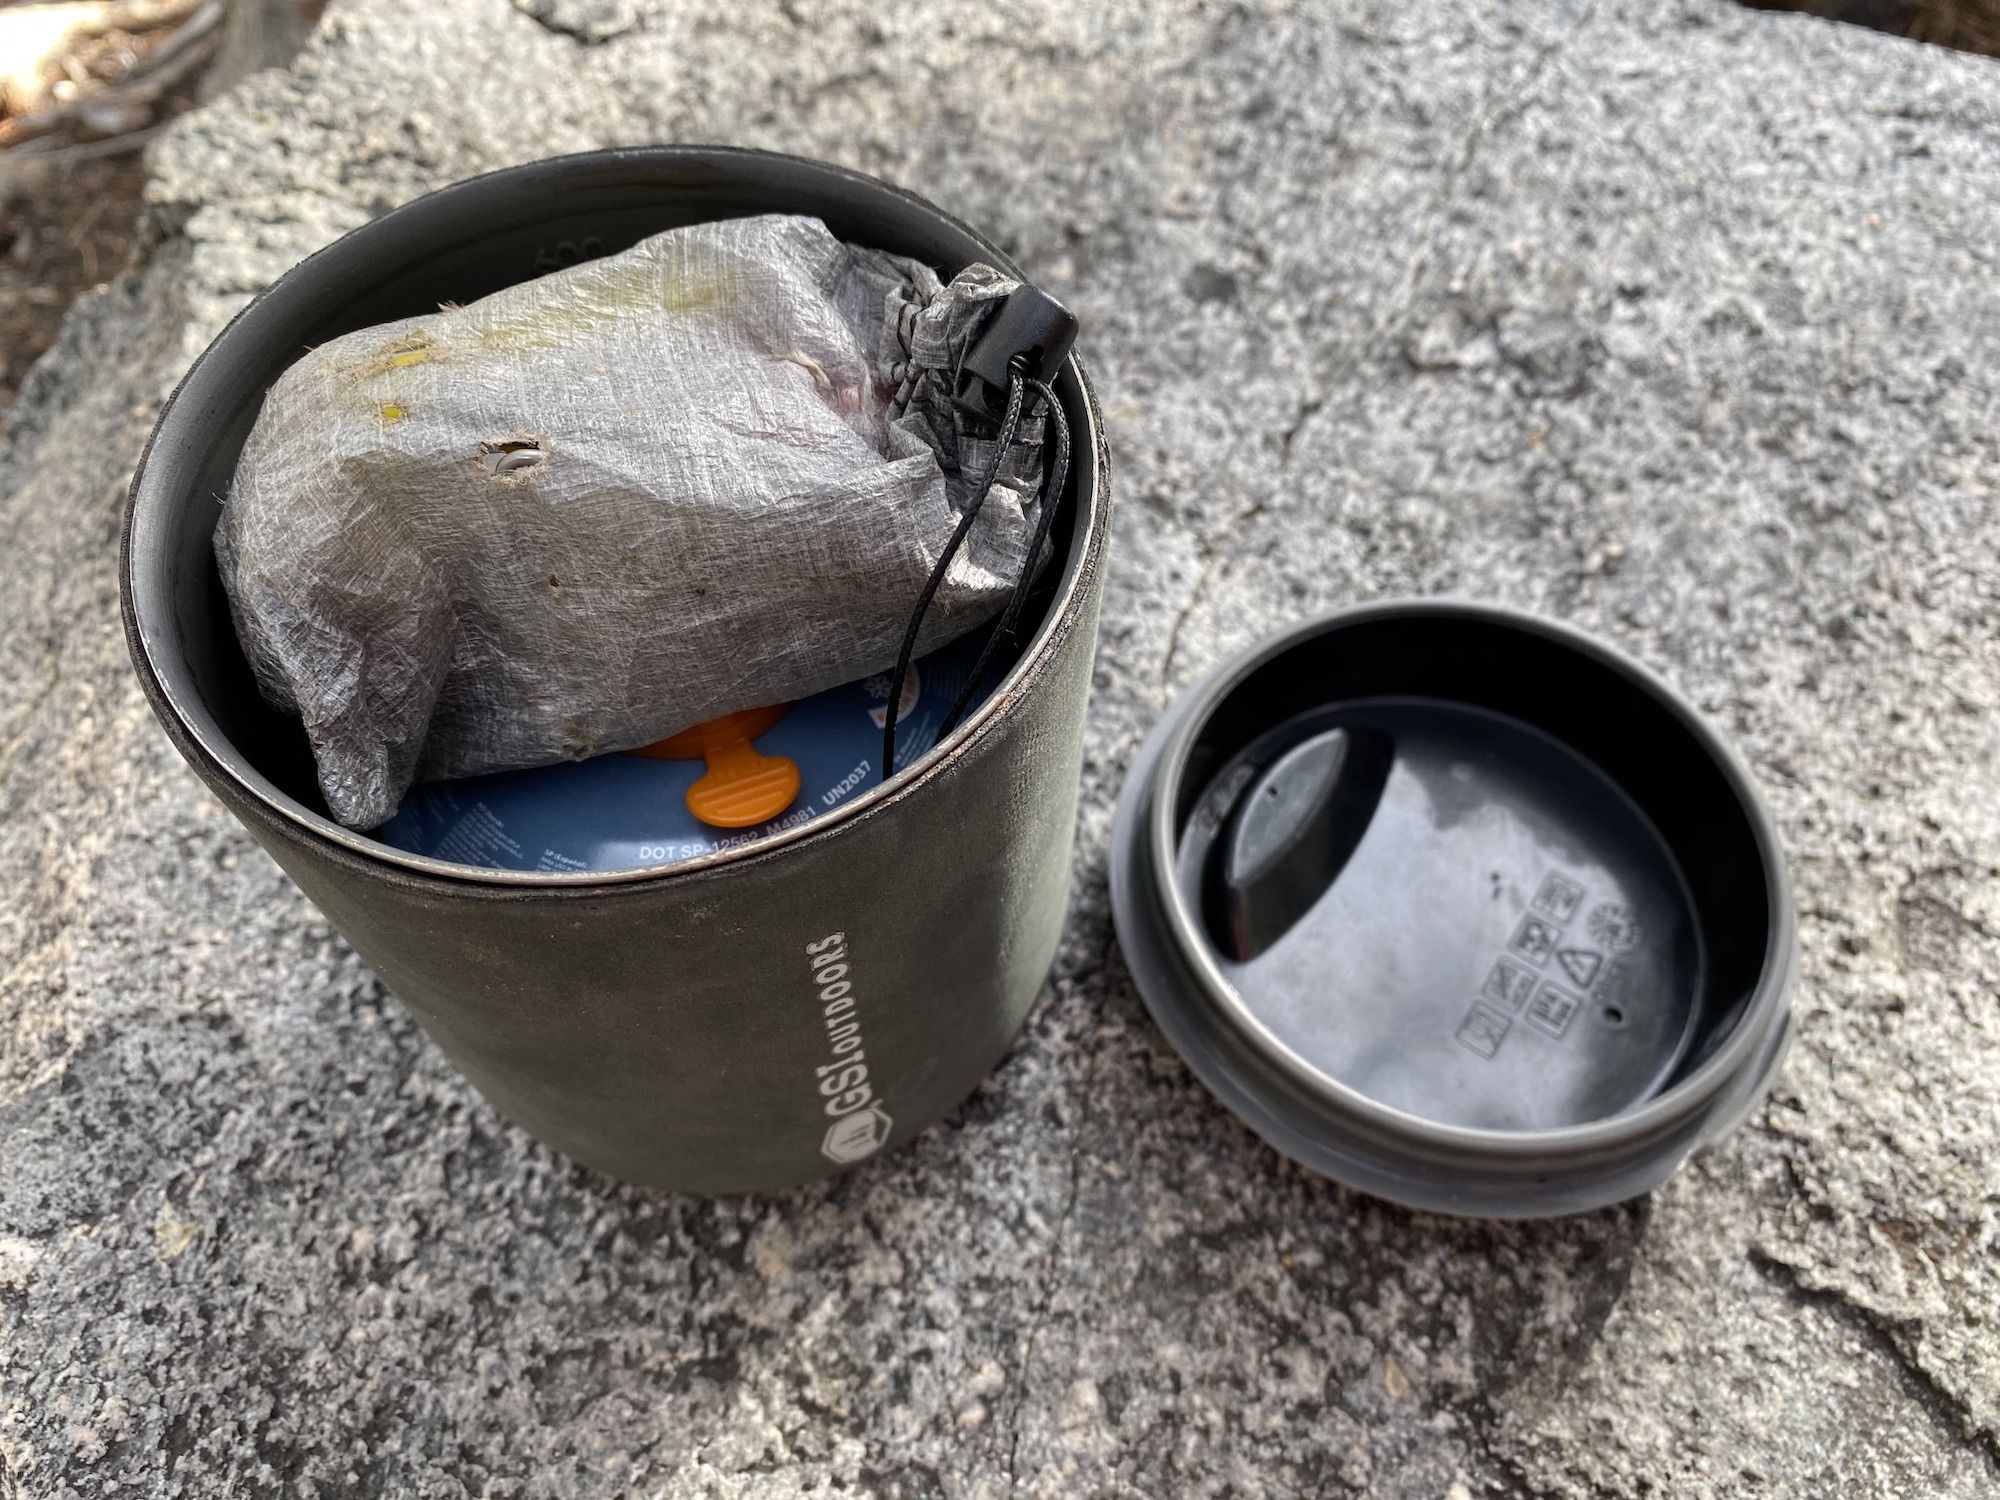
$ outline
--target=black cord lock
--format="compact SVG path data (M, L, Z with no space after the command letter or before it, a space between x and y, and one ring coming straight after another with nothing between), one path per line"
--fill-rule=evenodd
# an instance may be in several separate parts
M1062 304L1037 287L1024 281L1004 299L962 358L953 395L958 404L997 421L1005 408L1015 367L1026 379L1050 383L1075 342L1079 322Z

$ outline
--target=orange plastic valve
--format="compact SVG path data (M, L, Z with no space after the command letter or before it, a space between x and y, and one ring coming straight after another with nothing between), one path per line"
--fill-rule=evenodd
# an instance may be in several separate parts
M702 823L721 828L746 828L767 822L787 809L800 793L801 777L797 765L788 757L764 755L751 742L775 724L789 705L780 705L731 713L697 725L631 753L656 758L706 760L708 769L686 792L687 807Z

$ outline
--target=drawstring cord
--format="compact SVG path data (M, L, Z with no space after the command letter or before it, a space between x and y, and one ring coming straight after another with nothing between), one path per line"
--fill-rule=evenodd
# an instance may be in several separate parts
M937 733L940 740L951 732L982 679L1000 643L1011 636L1026 602L1032 580L1063 494L1070 457L1070 436L1066 417L1050 386L1030 377L1025 382L1029 390L1039 396L1056 430L1056 455L1044 492L1040 515L1022 571L1005 610L963 682Z
M964 542L997 479L1001 466L1017 435L1029 391L1041 400L1057 432L1056 458L1043 493L1041 512L1020 574L1006 606L946 714L937 735L940 741L954 728L1003 639L1011 634L1023 609L1066 482L1070 453L1070 435L1065 415L1050 386L1025 374L1020 360L1009 366L1008 397L992 460L931 573L913 611L890 680L890 700L884 720L882 780L894 775L897 731L902 709L902 693L922 626L948 568Z

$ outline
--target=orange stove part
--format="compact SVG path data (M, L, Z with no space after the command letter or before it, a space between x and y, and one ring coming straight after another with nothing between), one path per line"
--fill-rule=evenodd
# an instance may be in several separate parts
M751 743L784 716L788 703L726 714L629 753L655 758L707 761L707 770L685 793L689 810L706 825L729 829L753 827L777 817L796 800L802 783L798 765L787 757L764 755Z

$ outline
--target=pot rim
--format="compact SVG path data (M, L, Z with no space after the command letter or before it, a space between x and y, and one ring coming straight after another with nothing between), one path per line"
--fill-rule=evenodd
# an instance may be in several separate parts
M1074 425L1070 481L1076 514L1057 590L1036 630L993 693L923 757L830 812L771 836L677 862L612 870L524 871L488 869L410 853L343 826L286 794L250 764L203 706L184 702L155 665L161 645L147 623L170 607L163 589L137 577L133 560L141 545L159 542L157 515L167 499L152 457L181 415L185 396L304 286L342 275L357 246L411 230L433 237L451 223L451 203L464 191L505 181L533 202L542 187L589 169L704 168L735 178L764 165L802 168L830 182L916 210L967 237L996 268L1018 275L1019 266L984 235L916 193L850 168L790 154L733 146L688 144L609 148L515 164L438 187L338 237L287 271L242 307L188 368L161 409L129 487L121 545L120 586L127 645L147 696L178 747L212 786L241 792L273 824L318 853L346 857L459 888L489 886L534 890L589 890L695 877L797 847L899 803L957 765L1040 679L1099 572L1107 528L1102 424L1084 366L1072 353L1054 381Z

